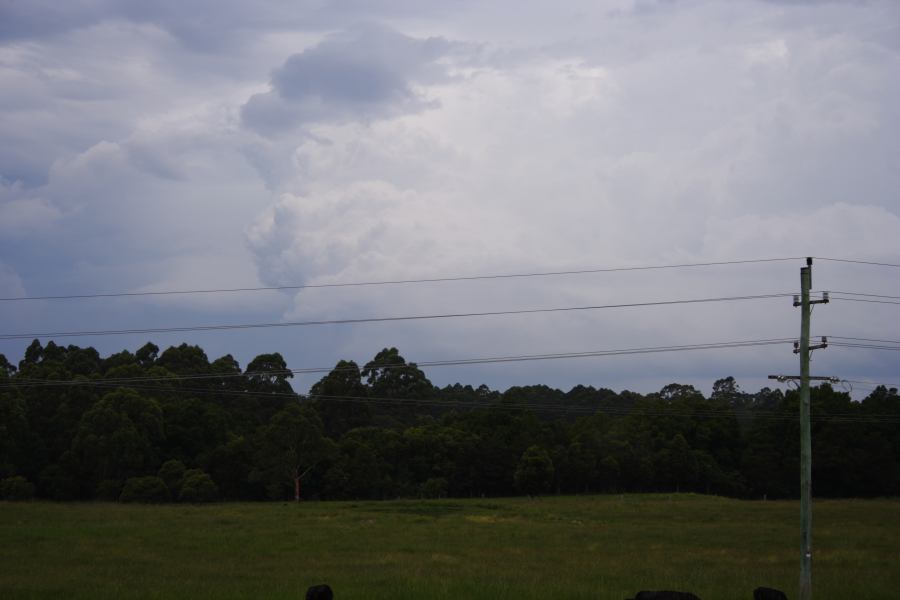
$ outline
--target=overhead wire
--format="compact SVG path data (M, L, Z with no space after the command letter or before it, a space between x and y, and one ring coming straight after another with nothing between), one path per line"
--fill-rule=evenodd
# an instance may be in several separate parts
M896 268L900 268L900 264L896 264L880 262L860 260L836 258L820 257L815 257L817 260L824 261L858 264Z
M838 336L828 335L828 339L848 340L857 341L872 342L890 344L900 344L900 341L893 340L889 340L870 338L851 337L843 336Z
M829 346L849 348L853 348L877 350L900 351L900 346L891 346L870 344L854 343L836 342L828 341Z
M792 292L724 297L670 300L582 306L455 313L334 319L269 323L201 325L192 326L106 330L68 331L28 333L12 333L0 334L0 340L28 339L37 338L86 337L138 334L150 334L271 328L335 325L462 318L538 314L625 308L664 306L690 304L768 299L794 296Z
M659 301L622 304L500 311L343 319L272 323L236 324L136 329L5 334L0 334L0 340L26 339L36 337L70 337L227 330L241 329L365 323L527 314L729 301L787 297L794 294L777 294ZM0 298L0 301L43 300L224 293L275 290L412 284L421 283L577 275L583 274L715 266L797 260L804 257L776 258L625 267L615 267L558 271L375 281L348 282L264 287L100 293ZM735 347L791 342L785 338L776 340L758 340L682 346L641 348L546 355L527 355L413 363L398 366L406 367L413 365L425 367L557 359ZM850 301L889 304L900 304L889 300L900 300L900 296L834 290L832 299ZM262 372L169 377L165 380L196 379L262 375L272 375L274 372ZM891 346L833 341L829 344L840 347L882 350L898 350ZM836 258L816 257L820 260L890 267L900 267L896 264ZM864 341L888 344L900 344L896 341L830 336L832 340ZM337 370L320 367L308 369L291 369L290 374L329 372ZM62 385L66 383L43 381L34 385ZM861 298L845 298L840 295L865 297ZM120 383L129 383L128 378L122 378ZM377 368L392 368L380 364ZM105 383L118 383L115 379ZM151 382L159 379L145 378Z
M882 300L867 298L851 298L836 296L831 296L830 299L832 300L868 303L883 304L900 305L900 301L886 300Z
M833 294L838 294L856 296L860 296L878 298L891 299L900 300L900 296L896 296L880 294L865 293L833 290L829 290Z
M309 395L308 400L319 398L333 400L366 402L371 400L418 405L437 405L454 404L466 407L489 408L510 408L518 410L532 410L536 409L558 412L567 412L593 414L601 413L615 416L698 417L712 418L735 417L740 413L746 412L764 419L795 421L797 417L792 414L783 414L774 410L759 409L743 411L735 408L720 409L710 408L685 407L681 405L657 405L653 408L645 406L613 406L591 407L561 403L513 403L499 402L479 406L470 402L449 401L426 399L407 399L373 398L368 396L320 395ZM857 415L853 413L820 413L813 420L831 420L843 422L881 422L885 420L896 420L900 423L900 415L883 414L875 415Z
M553 353L433 360L400 364L368 364L363 367L313 367L266 371L196 374L189 375L150 376L101 379L97 380L85 378L62 380L15 378L16 385L28 386L91 385L97 381L109 383L138 383L150 381L178 381L215 380L238 377L267 376L324 373L357 372L366 368L385 370L408 368L412 367L423 368L500 363L506 363L629 355L672 352L753 347L792 343L794 338L770 338L764 339L631 348L557 353Z
M395 398L379 396L327 395L317 394L299 394L283 392L264 392L199 388L172 388L142 385L136 386L109 383L100 381L95 383L97 387L115 389L125 388L140 391L158 392L168 394L206 394L266 398L294 398L309 402L324 400L369 404L387 404L401 406L494 410L531 411L541 413L551 413L588 416L600 413L616 416L705 418L736 418L743 415L765 420L786 421L796 421L796 415L771 409L727 409L691 407L689 411L678 405L648 407L644 406L598 406L568 405L564 402L559 403L537 402L496 402L484 403L438 398ZM900 422L900 415L883 414L873 415L859 415L851 413L819 413L812 416L813 421L844 423L869 423Z
M180 375L167 375L98 379L80 378L64 380L52 380L15 377L0 385L0 389L36 387L85 386L108 387L112 386L129 387L149 383L164 384L206 380L223 381L232 378L245 378L279 376L291 376L298 374L360 372L367 368L386 370L409 368L424 368L484 364L615 356L670 352L754 347L792 343L792 338L771 338L764 339L668 346L662 346L560 353L554 353L434 360L397 364L367 364L361 368L357 366L313 367L268 371L257 371ZM831 345L842 347L880 349L883 347L858 344L844 344L832 341ZM211 393L233 394L246 392L219 388L205 390ZM896 384L841 379L850 383L891 386ZM152 388L153 389L172 391L185 388ZM830 336L831 339L854 339L841 336ZM261 395L270 395L268 391Z
M900 383L892 382L881 382L869 380L846 379L842 379L842 381L846 381L850 383L854 383L869 386L874 386L874 388L880 387L882 386L887 388L894 387L900 388Z
M311 284L294 284L275 286L259 286L173 290L118 292L99 292L0 297L0 302L117 298L252 292L374 286L508 279L578 275L636 271L693 268L778 262L800 260L806 257L778 257L774 258L747 259L724 261L714 261L621 267L605 267L564 270L498 274L470 275L383 280L339 282ZM817 260L891 267L900 267L898 264L848 259L821 257L815 257Z
M0 301L12 302L19 301L90 299L109 298L178 295L229 293L351 287L469 281L562 276L634 271L690 268L776 262L798 260L803 257L772 258L668 264L626 267L606 267L555 271L439 277L372 281L344 282L274 286L152 291L67 294L34 296L0 297Z
M190 388L165 386L161 384L177 381L194 381L200 379L223 379L227 377L258 375L280 375L324 371L329 370L324 368L304 368L278 371L175 376L98 379L52 380L13 380L0 387L38 387L42 385L86 385L103 389L130 389L167 394L211 394L225 396L269 398L276 397L336 400L379 404L383 403L456 408L495 408L571 414L595 414L598 410L609 415L730 417L746 414L754 418L784 420L794 420L795 416L762 412L758 409L726 409L708 408L694 409L688 416L675 410L641 407L617 407L613 406L587 407L563 403L513 403L505 402L480 404L462 400L426 398L391 398L367 396L338 396L315 394L296 394L292 392L273 392L219 388ZM438 366L582 357L744 347L788 343L791 338L783 338L660 347L653 347L556 354L506 356L386 365L373 365L373 368L386 369L425 366ZM815 414L812 420L838 422L900 422L900 415L858 415L851 413ZM357 370L359 367L334 367L331 371ZM158 385L146 385L155 381ZM875 382L859 382L870 385Z

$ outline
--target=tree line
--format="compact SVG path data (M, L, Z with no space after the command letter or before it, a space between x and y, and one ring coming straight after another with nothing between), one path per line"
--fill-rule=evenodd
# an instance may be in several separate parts
M512 387L504 391L458 384L436 387L415 363L406 361L396 348L386 348L364 365L343 359L304 395L295 394L288 381L293 376L280 353L258 355L243 370L231 354L211 361L200 346L181 344L162 351L153 344L103 357L94 349L33 341L17 366L0 354L0 497L8 499L44 498L56 500L178 501L324 499L385 499L403 497L451 497L668 491L711 493L739 497L790 498L799 495L799 444L798 393L769 389L747 394L730 376L716 381L708 398L691 386L672 383L649 395L578 385L566 392L542 385ZM900 494L900 401L896 388L879 387L859 403L825 383L812 389L814 493L819 496L866 497Z

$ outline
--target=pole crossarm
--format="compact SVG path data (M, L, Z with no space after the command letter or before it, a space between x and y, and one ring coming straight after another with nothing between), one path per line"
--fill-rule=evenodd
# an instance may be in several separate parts
M772 379L781 382L785 382L791 380L800 380L802 376L796 375L787 375L779 374L777 375L769 375L767 379ZM826 381L832 383L840 383L842 379L835 376L809 376L808 379L812 381Z
M822 293L822 298L817 300L809 300L807 303L811 305L816 304L826 304L830 302L830 294L827 290ZM801 297L797 295L794 295L793 300L793 307L801 307L802 305Z
M821 344L812 345L808 345L808 350L811 351L819 349L824 349L828 347L828 341L827 336L821 336ZM800 342L795 340L794 345L794 349L793 351L796 355L800 353Z

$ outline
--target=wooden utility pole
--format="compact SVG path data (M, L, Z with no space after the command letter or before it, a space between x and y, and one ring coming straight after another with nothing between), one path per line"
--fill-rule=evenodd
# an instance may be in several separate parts
M801 335L799 343L800 367L800 385L801 467L801 551L800 600L812 600L811 566L812 559L811 464L811 453L810 396L809 384L810 354L809 343L811 312L810 299L812 258L807 258L807 266L801 269Z
M810 300L810 295L812 276L812 257L807 257L807 267L801 268L801 296L794 296L794 307L801 307L801 334L799 342L795 342L794 352L800 354L800 376L770 375L769 378L781 381L800 379L800 416L801 438L800 448L801 460L800 470L801 498L801 547L800 600L812 600L812 580L811 576L812 550L811 447L810 402L810 380L840 381L834 377L810 377L810 354L812 350L827 348L827 338L822 337L822 343L810 346L811 305L829 302L828 292L824 292L822 300Z

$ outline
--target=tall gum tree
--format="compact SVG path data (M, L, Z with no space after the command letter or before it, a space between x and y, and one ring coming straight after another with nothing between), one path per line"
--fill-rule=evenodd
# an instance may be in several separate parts
M323 436L323 427L320 419L312 408L302 406L298 403L291 403L272 417L267 425L260 430L260 461L263 466L262 477L266 482L270 497L277 498L282 495L285 482L292 481L294 500L299 502L301 498L301 480L316 466L333 453L335 444Z

